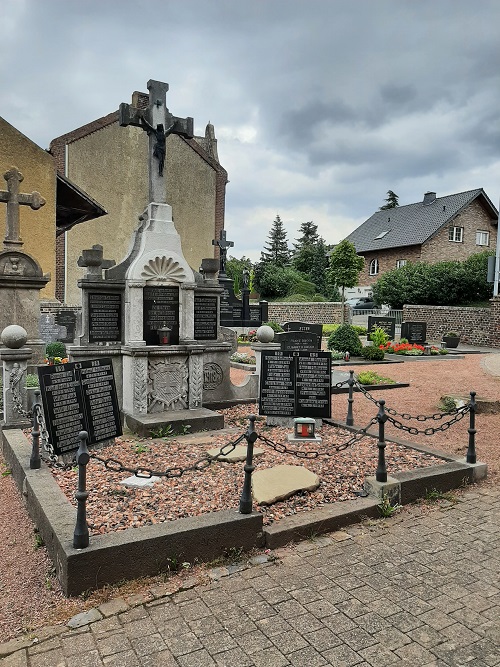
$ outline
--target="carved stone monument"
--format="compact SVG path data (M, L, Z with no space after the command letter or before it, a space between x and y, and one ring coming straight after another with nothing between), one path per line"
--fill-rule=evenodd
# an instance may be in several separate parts
M167 83L148 81L149 105L147 109L137 109L127 104L120 105L120 124L141 126L149 135L149 181L150 203L139 219L140 223L133 235L128 255L114 267L102 257L102 247L96 246L83 252L78 265L87 267L87 275L79 283L84 293L80 347L70 349L72 359L93 357L101 353L112 358L121 406L126 424L135 432L146 433L165 424L190 423L192 431L223 427L223 416L203 407L204 400L218 401L224 377L229 381L229 344L224 341L219 331L219 298L221 289L216 278L216 264L213 259L202 260L203 274L193 271L184 257L180 237L173 223L171 206L166 203L166 186L163 165L165 157L165 137L172 133L192 137L193 120L173 117L166 107Z
M39 297L40 291L51 278L48 274L44 274L38 262L30 255L22 251L23 242L20 235L20 224L19 207L26 204L36 211L46 203L38 192L27 194L19 193L19 187L24 178L20 171L15 167L11 167L4 175L7 185L7 191L0 191L0 202L7 203L6 226L6 233L3 243L3 249L0 254L0 330L11 324L22 326L28 333L27 345L33 350L33 363L41 363L45 355L45 342L40 338L39 331L40 308Z

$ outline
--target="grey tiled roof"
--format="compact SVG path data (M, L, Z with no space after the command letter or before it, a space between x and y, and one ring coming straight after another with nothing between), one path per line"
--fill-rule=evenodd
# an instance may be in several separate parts
M419 202L382 211L378 211L345 238L354 244L358 253L383 249L422 244L442 226L449 222L476 198L481 196L485 205L491 209L492 219L496 214L496 210L482 188L436 198L429 205ZM389 232L381 238L375 238L385 232Z

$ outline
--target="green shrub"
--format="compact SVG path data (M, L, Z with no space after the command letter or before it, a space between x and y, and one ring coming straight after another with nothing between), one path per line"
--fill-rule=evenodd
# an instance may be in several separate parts
M341 325L337 324L323 324L322 333L323 337L328 337Z
M383 360L385 355L384 350L378 347L374 346L366 346L361 349L361 354L365 359L370 360L376 361Z
M312 298L303 294L290 294L290 295L283 297L278 300L281 302L288 302L292 303L299 302L310 302Z
M346 324L341 324L330 336L327 343L328 349L332 349L344 352L348 352L354 356L358 356L361 354L362 346L358 334L352 325Z
M46 344L46 357L55 357L66 358L66 347L64 343L57 341Z
M391 384L395 384L395 381L389 378L383 377L377 373L373 371L364 371L359 373L357 378L360 384L365 385Z
M384 329L379 327L375 329L370 333L370 338L374 345L374 346L378 347L381 345L385 345L389 340L389 336Z
M366 336L368 332L366 327L359 325L352 325L355 331L361 336Z
M324 295L317 293L311 297L311 301L314 302L327 302L328 300Z
M31 388L35 387L39 387L39 383L38 376L35 374L27 374L26 379L26 387L31 387Z
M333 350L330 350L332 360L343 360L345 356L345 354L344 352L340 352L332 349Z

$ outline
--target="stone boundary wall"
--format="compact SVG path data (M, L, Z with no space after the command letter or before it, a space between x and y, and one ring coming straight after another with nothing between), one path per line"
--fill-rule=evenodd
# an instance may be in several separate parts
M332 324L341 322L341 309L342 307L340 302L288 302L274 303L270 302L268 305L268 319L282 324L286 322L297 321L320 324ZM346 321L349 321L349 307L345 305L346 315Z
M55 302L51 301L40 301L40 312L53 314L71 311L77 314L81 312L81 305L69 305Z
M422 321L427 323L427 340L432 341L440 341L443 334L448 331L456 331L460 336L461 342L466 344L486 346L500 344L500 339L495 344L492 334L493 325L492 320L493 308L456 307L444 306L414 305L403 305L403 321ZM497 317L495 330L499 331L500 321ZM500 336L497 332L497 340Z

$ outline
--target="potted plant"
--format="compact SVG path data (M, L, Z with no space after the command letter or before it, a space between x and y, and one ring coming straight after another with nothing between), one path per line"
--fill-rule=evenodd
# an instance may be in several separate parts
M460 337L458 333L454 331L448 331L443 335L442 340L445 344L447 348L457 348L460 341Z

